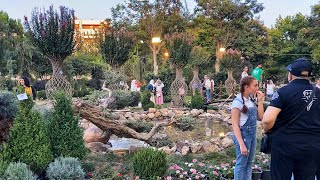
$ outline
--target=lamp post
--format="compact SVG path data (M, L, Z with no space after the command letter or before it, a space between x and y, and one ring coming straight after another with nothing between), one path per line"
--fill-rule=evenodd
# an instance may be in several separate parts
M153 58L154 74L156 76L158 76L158 68L157 59L157 55L160 49L161 45L159 45L161 42L161 38L159 37L153 37L151 41L152 45Z

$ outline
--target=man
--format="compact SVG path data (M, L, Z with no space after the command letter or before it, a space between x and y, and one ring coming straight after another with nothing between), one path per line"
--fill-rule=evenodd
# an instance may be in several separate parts
M210 103L211 101L211 92L212 82L211 82L209 77L207 76L209 75L205 75L204 78L204 86L206 91L206 95L207 103Z
M313 68L311 62L303 58L299 58L287 67L289 84L279 89L275 92L269 105L263 117L262 123L264 132L274 132L282 126L286 126L271 137L271 172L272 180L290 180L293 172L295 180L314 180L317 169L320 167L320 95L320 91L316 90L313 97L311 97L314 88L310 83L310 76ZM298 116L292 123L287 126L286 125L297 116ZM308 106L306 104L310 102Z
M256 79L257 79L258 83L259 81L259 83L261 87L262 77L263 72L262 67L262 63L259 63L257 67L254 69L253 70L251 75Z

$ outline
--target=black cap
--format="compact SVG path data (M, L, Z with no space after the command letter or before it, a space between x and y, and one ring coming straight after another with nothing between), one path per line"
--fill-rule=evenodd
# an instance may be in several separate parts
M299 58L292 62L292 64L288 65L286 68L286 70L290 72L293 75L298 77L303 76L311 76L312 70L313 70L312 65L312 64L309 59L303 58ZM307 71L308 73L308 75L304 74L302 74L303 71Z

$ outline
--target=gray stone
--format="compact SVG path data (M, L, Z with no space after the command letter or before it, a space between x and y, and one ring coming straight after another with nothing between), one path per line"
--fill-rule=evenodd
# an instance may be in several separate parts
M191 147L191 152L193 153L197 153L201 150L202 146L200 143L194 143L196 144L192 144Z

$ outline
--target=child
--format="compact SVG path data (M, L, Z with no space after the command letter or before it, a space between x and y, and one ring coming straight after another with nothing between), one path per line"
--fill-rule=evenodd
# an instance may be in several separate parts
M266 93L268 98L271 99L274 93L275 84L274 84L272 80L268 80L267 88L267 92Z

